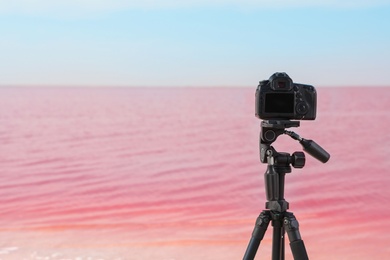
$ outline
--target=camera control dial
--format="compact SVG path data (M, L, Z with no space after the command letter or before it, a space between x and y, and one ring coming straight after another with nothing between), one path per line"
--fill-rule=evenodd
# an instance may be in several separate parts
M306 104L308 103L306 103L302 101L303 102L299 102L296 106L296 112L299 114L303 115L307 113L309 109L308 105Z

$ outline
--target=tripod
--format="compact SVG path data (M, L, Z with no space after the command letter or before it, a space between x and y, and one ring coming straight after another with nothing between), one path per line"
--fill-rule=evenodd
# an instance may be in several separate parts
M313 141L304 139L295 133L290 131L286 131L285 128L294 127L299 127L299 121L277 120L270 120L261 122L260 143L260 162L268 164L264 177L267 202L266 203L266 209L261 212L256 221L254 229L243 260L253 260L270 222L271 222L273 227L272 250L272 260L284 260L285 246L285 233L287 233L290 243L290 247L295 260L309 260L305 246L300 234L298 222L292 212L288 212L289 204L284 197L285 174L291 172L291 165L295 168L303 168L305 164L305 154L302 152L295 152L291 155L287 153L278 153L271 145L279 135L284 134L288 135L302 144L304 150L317 159L324 163L328 161L330 156L326 151Z

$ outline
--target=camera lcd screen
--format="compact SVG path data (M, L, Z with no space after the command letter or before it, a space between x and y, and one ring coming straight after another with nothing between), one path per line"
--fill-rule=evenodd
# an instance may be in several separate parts
M265 113L280 113L293 114L294 112L294 93L268 93L266 94L265 103Z

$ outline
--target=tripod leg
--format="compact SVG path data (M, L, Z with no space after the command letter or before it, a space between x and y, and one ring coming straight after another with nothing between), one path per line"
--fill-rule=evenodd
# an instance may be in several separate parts
M280 259L283 260L285 259L285 232L284 228L282 228L281 239L281 244Z
M256 254L261 241L263 238L269 224L271 218L270 213L270 212L265 210L261 212L256 221L254 229L252 235L244 256L243 260L253 260Z
M273 227L273 231L272 248L272 260L283 260L284 254L283 256L284 250L283 251L284 242L284 238L283 240L284 234L284 230L280 219L278 216L276 220L275 218L272 223Z
M299 224L292 212L285 212L284 225L284 227L288 235L289 240L292 253L295 260L307 260L309 259L307 254L303 240L301 238L299 230Z
M285 254L284 248L285 246L285 241L284 236L285 238L284 218L284 214L279 212L275 212L271 211L272 221L273 230L272 249L272 260L284 260Z

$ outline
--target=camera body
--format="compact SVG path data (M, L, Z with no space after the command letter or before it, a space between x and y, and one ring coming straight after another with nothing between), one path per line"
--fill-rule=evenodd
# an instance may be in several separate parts
M256 91L255 113L258 118L263 119L275 119L288 120L292 119L297 120L314 120L316 116L317 95L314 87L310 85L294 83L290 77L284 72L275 73L267 80L260 81Z

